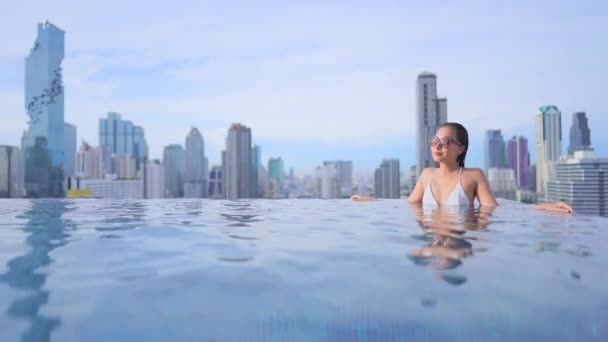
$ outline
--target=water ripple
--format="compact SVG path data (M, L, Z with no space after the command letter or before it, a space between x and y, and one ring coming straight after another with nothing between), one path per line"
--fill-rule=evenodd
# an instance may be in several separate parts
M0 341L20 339L40 341L122 340L305 340L457 340L608 340L608 330L603 320L608 314L608 290L605 285L604 270L608 268L608 220L601 218L557 215L506 202L495 210L484 208L461 210L412 206L402 200L384 200L364 203L347 200L258 200L218 201L191 199L175 200L65 200L0 200Z

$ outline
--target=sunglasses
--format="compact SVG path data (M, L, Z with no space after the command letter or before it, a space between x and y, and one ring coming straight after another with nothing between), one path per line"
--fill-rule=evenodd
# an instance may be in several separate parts
M444 148L448 148L450 144L454 143L460 146L463 144L454 139L450 137L443 138L439 138L435 136L431 138L430 137L429 142L432 147L436 147L439 143Z

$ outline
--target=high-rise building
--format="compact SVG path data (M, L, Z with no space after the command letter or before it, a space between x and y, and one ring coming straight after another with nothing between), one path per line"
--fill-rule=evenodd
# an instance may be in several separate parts
M164 198L164 169L162 164L160 160L155 159L147 161L146 165L145 178L145 192L144 197L148 199L159 199Z
M374 172L374 193L375 197L380 198L384 198L383 186L382 171L381 166L380 168L376 168Z
M490 168L503 168L507 166L506 162L505 153L505 144L503 136L500 130L487 130L485 136L484 150L485 158L484 160L485 164L485 168L486 174Z
M64 31L46 21L38 24L36 41L25 61L25 105L29 118L28 127L22 138L22 149L25 160L25 188L28 197L61 197L65 196L63 171L64 163L64 90L62 82L62 69L61 65L64 55Z
M400 198L400 164L398 159L386 159L381 162L380 167L375 170L375 196L378 198Z
M272 178L268 178L266 185L266 187L265 194L266 198L274 199L285 198L283 194L281 186L277 180L278 179Z
M574 151L574 155L556 162L555 166L556 168L555 177L547 182L548 201L565 201L570 204L577 213L601 216L608 216L608 158L597 158L593 150L581 150Z
M335 175L338 186L337 194L338 198L349 198L352 196L353 182L353 166L352 161L343 161L338 160L334 161L325 161L324 166L328 164L333 164L336 175Z
M437 93L437 78L435 74L427 72L420 73L417 79L416 110L417 160L417 174L419 175L425 167L437 166L437 163L433 160L429 143L429 139L434 136L439 126L447 122L447 98L438 98Z
M99 147L93 147L83 141L81 146L77 154L75 175L79 178L88 179L98 179L103 178L106 174L112 172L104 172L105 169L102 149ZM110 163L111 165L111 158Z
M186 139L186 158L185 163L186 163L184 191L184 197L189 198L205 198L207 193L206 184L207 176L205 166L204 141L202 135L197 128L192 127Z
M165 189L164 198L180 198L184 196L184 186L185 168L186 164L185 159L185 151L181 145L173 144L165 147L163 154L163 159L162 163L164 167L164 183Z
M340 194L341 198L350 198L353 194L353 165L352 161L339 161L337 164L337 171L340 183Z
M222 166L216 165L211 168L209 175L209 190L208 194L209 198L218 199L223 198L222 179Z
M270 158L268 162L268 176L266 182L265 194L267 198L282 198L284 194L285 190L285 186L284 177L285 176L284 163L282 158L278 157L279 158Z
M226 193L226 185L227 165L227 154L225 149L221 153L221 170L222 188L221 186L222 194L222 198L226 198L227 194Z
M257 182L258 184L259 193L259 197L267 197L266 194L268 179L267 175L268 173L266 169L263 164L262 166L261 163L258 168Z
M252 169L252 197L262 197L263 189L260 185L260 172L262 164L261 163L261 147L258 145L254 145L252 149L252 160L253 164Z
M284 175L285 175L283 158L279 157L277 158L270 158L268 162L268 176L269 180L271 178L276 180L280 188L281 184L282 186Z
M528 140L522 136L516 137L515 135L508 143L508 166L514 170L517 187L521 189L529 189L529 184L530 184L528 175L529 173L529 161Z
M135 125L130 121L126 120L122 120L120 113L109 112L106 118L99 119L99 146L108 146L112 154L127 154L136 161L136 169L139 170L144 160L148 157L144 128Z
M536 194L536 186L537 182L536 181L536 177L537 171L536 164L530 164L530 166L528 170L529 186L529 190L535 192Z
M323 199L335 199L340 198L340 184L336 167L336 164L332 163L325 163L322 167L317 168L318 188L319 197Z
M22 153L18 147L2 145L0 145L0 198L19 198L24 196L24 186L25 176L24 172L23 157Z
M75 173L77 141L77 127L68 123L65 123L64 128L64 168L63 166L64 177L73 177Z
M226 198L228 199L251 198L252 168L253 164L252 160L251 129L244 125L235 122L230 128L226 139L225 172L223 173Z
M209 187L209 161L207 157L204 158L203 171L204 175L203 182L203 198L207 198L208 197Z
M568 155L572 156L575 151L584 150L588 150L591 146L590 131L587 117L585 112L577 112L573 114L572 124L570 130L570 143L568 149Z
M488 181L492 190L493 194L498 198L502 198L512 200L516 200L516 194L517 188L516 184L515 173L513 169L509 168L495 168L493 167L488 170Z
M541 106L536 117L536 154L537 158L536 171L536 190L538 194L538 200L542 202L548 201L546 185L549 180L554 173L555 169L555 162L559 160L561 153L561 142L562 138L561 121L561 113L557 106Z
M117 178L122 180L127 179L132 179L139 178L137 172L136 167L136 163L135 159L131 157L127 154L113 154L112 157L112 169Z

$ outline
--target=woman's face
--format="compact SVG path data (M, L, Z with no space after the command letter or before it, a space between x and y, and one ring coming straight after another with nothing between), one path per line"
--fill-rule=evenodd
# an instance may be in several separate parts
M465 147L457 140L455 130L450 127L441 127L436 133L435 138L432 138L430 146L433 158L438 163L442 163L456 162L459 155L464 152Z

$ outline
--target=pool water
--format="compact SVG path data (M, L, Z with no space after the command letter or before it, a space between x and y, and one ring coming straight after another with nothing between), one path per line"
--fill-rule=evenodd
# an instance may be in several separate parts
M401 200L354 202L347 200L254 200L232 201L194 200L0 200L0 341L438 341L608 341L608 219L534 211L525 205L505 201L495 210L420 207Z

